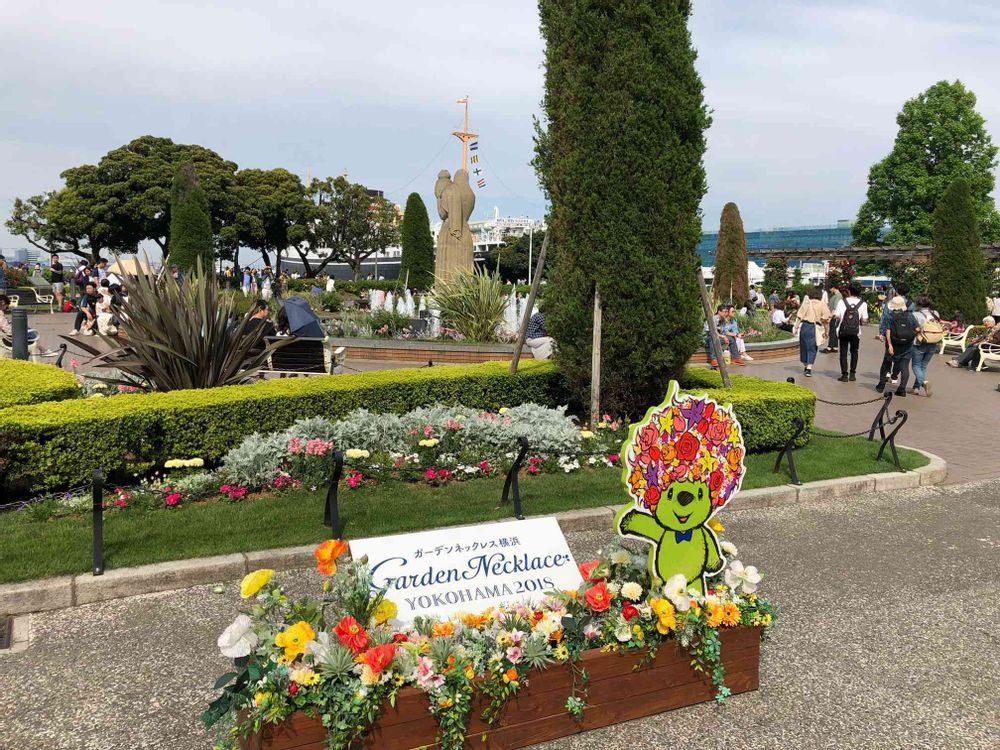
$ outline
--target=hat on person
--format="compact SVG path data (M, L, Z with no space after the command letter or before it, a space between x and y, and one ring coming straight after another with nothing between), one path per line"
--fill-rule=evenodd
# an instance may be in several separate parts
M907 306L906 301L902 296L894 296L890 301L887 306L890 311L899 311L906 310Z

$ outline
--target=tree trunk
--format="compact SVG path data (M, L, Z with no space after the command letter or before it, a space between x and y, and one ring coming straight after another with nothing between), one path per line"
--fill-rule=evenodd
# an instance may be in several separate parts
M595 285L594 298L592 353L591 382L591 430L600 422L601 347L602 309L598 285Z
M542 276L550 235L546 233L538 259L532 283L526 303L526 309L520 325L518 337L515 346L513 358L511 362L510 375L516 374L521 354L526 338L528 324Z
M699 263L697 274L704 312L709 329L710 341L714 342L714 349L716 353L718 365L724 387L728 388L732 387L717 328L715 323L715 319L703 274ZM710 346L710 357L712 348Z
M305 277L310 278L314 278L314 272L307 257L307 253L297 246L294 247L301 260L303 267Z

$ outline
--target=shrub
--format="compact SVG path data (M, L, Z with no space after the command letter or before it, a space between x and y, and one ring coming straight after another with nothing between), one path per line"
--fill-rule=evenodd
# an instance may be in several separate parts
M748 265L746 242L743 224L737 205L731 202L725 205L721 215L714 269L713 290L716 300L740 305L749 298Z
M211 269L213 260L213 234L211 222L209 200L201 186L193 164L189 161L180 165L174 175L170 201L170 250L169 261L177 264L182 271L187 272L195 269L199 261L206 269Z
M933 231L934 247L931 254L929 294L940 313L947 318L956 317L969 323L978 322L986 311L984 301L988 290L985 285L985 257L980 245L975 207L969 183L965 178L958 178L950 185L937 205L933 215Z
M434 242L431 234L427 210L419 194L413 191L407 198L401 232L401 241L402 251L399 275L401 279L408 280L409 286L414 289L427 290L434 284Z
M73 374L50 365L37 364L25 361L5 359L0 359L0 409L16 406L76 398L80 396L80 389Z
M722 405L732 404L742 427L744 442L748 453L759 453L778 449L784 445L792 431L791 422L794 417L803 418L807 429L799 441L800 446L808 442L808 430L812 426L815 414L815 395L806 388L789 383L768 381L761 379L731 374L732 389L723 388L720 373L711 370L691 368L687 370L680 382L683 391L695 394L705 393Z
M487 342L497 340L497 331L507 305L507 298L504 285L497 274L492 274L481 269L475 269L471 272L463 271L445 280L438 279L434 292L434 304L440 309L442 320L467 340Z
M145 394L124 394L102 401L98 410L91 401L76 401L15 407L0 412L0 437L9 436L9 448L0 460L9 462L2 483L11 488L32 484L39 490L85 481L97 466L109 473L178 456L198 457L214 462L250 434L284 430L300 418L321 415L337 419L359 408L376 406L383 411L402 413L429 403L462 403L476 409L491 409L531 402L549 403L558 389L558 377L551 362L523 361L516 377L508 375L508 362L426 368L377 371L350 375L268 380L251 385Z
M377 310L369 316L369 324L374 335L382 337L394 337L406 329L410 322L409 318L401 314L394 311L384 310Z

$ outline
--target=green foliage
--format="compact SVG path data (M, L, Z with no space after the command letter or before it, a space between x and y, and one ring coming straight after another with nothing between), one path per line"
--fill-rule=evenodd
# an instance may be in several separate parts
M406 329L410 323L410 319L400 313L383 309L376 311L369 316L369 324L375 336L392 338L396 336Z
M98 465L110 473L121 472L135 464L149 464L180 456L216 461L250 434L280 431L302 417L321 415L338 418L358 408L377 404L380 410L402 413L427 403L462 403L471 407L492 410L528 402L547 404L558 398L558 377L550 361L523 361L516 376L509 376L507 363L496 362L477 365L376 371L349 375L267 380L250 385L144 394L123 394L101 401L99 410L92 401L82 400L14 407L0 412L0 436L11 440L0 459L10 461L6 483L43 489L83 482Z
M409 288L428 291L434 284L434 242L431 234L428 214L424 202L418 193L412 192L407 199L401 231L401 242L402 252L400 268L400 279L408 279Z
M714 269L713 290L716 299L721 302L741 303L749 299L748 263L745 234L739 210L735 203L730 202L725 205L721 215Z
M732 389L723 388L720 374L715 371L691 368L687 370L679 381L683 391L699 395L705 393L722 405L732 404L741 425L746 448L749 453L758 453L777 449L784 445L792 431L791 421L795 417L802 417L807 427L799 443L804 445L815 415L815 395L806 388L790 383L766 381L761 379L731 374Z
M892 152L869 171L867 199L861 207L853 231L854 245L930 244L933 231L933 212L952 181L961 176L966 179L980 236L987 242L1000 241L1000 219L991 194L994 189L998 150L986 129L984 119L976 110L976 96L957 80L952 83L940 81L916 97L907 101L897 118L899 129Z
M262 344L262 327L250 334L248 318L239 320L231 308L238 293L221 294L215 274L202 272L200 259L196 259L196 269L184 275L179 283L166 273L155 278L128 275L124 282L130 293L122 305L121 328L126 337L102 337L107 345L103 352L82 341L75 344L96 356L86 364L119 369L125 377L105 377L105 382L138 387L144 390L169 391L187 389L205 389L245 382L265 366L271 353L286 342Z
M840 258L829 262L828 272L826 281L828 286L839 287L847 285L857 274L854 259Z
M783 296L788 285L787 276L787 262L783 259L777 258L773 258L766 261L764 269L763 291L765 295L769 296L772 292L778 292L779 296Z
M235 218L225 236L226 242L248 247L261 253L266 265L270 265L272 252L280 262L280 254L291 246L303 257L305 253L305 244L308 237L312 206L306 196L306 190L298 176L282 168L270 169L242 169L236 176L236 185L233 190Z
M11 359L0 359L0 410L15 406L77 398L81 393L74 376L70 373L52 366Z
M623 0L619 2L541 0L539 5L545 52L544 124L538 126L535 166L552 207L548 223L554 257L546 323L559 344L557 360L578 400L584 401L590 386L593 299L598 285L603 305L602 394L605 410L639 413L661 398L669 380L680 375L690 355L701 346L702 317L697 279L698 257L695 250L701 232L698 206L707 188L703 162L705 131L712 121L703 101L703 86L694 66L696 56L687 26L692 3L673 0Z
M184 162L176 171L171 193L170 207L171 213L170 235L171 239L171 249L170 260L185 272L194 269L200 260L202 267L209 270L212 268L213 255L213 235L208 200L200 184L192 162Z
M489 342L497 340L497 329L503 317L507 302L505 287L497 274L492 274L480 268L475 268L471 271L462 271L445 280L438 279L434 291L434 303L440 311L444 324L453 328L468 341Z
M950 185L934 212L934 248L931 255L929 275L929 293L939 312L948 319L953 316L970 323L978 320L986 313L985 300L987 292L985 266L986 262L980 243L975 205L969 182L963 178L958 178Z
M540 230L532 235L526 234L519 237L509 236L501 247L489 251L487 265L490 270L498 272L503 281L509 284L516 284L527 279L529 275L529 263L537 262L538 253L544 240L545 232ZM542 277L547 277L547 265Z

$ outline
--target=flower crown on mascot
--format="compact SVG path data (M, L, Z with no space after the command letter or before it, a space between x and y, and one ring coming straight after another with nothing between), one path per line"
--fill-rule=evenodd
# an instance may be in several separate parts
M642 421L631 426L621 452L624 464L622 479L633 501L621 508L615 516L615 527L621 535L638 538L650 544L649 572L663 581L683 572L689 587L704 595L707 585L707 578L720 572L725 564L718 540L708 522L738 491L745 473L743 441L741 427L730 406L722 407L708 397L678 396L679 386L672 380L665 401L649 410Z

